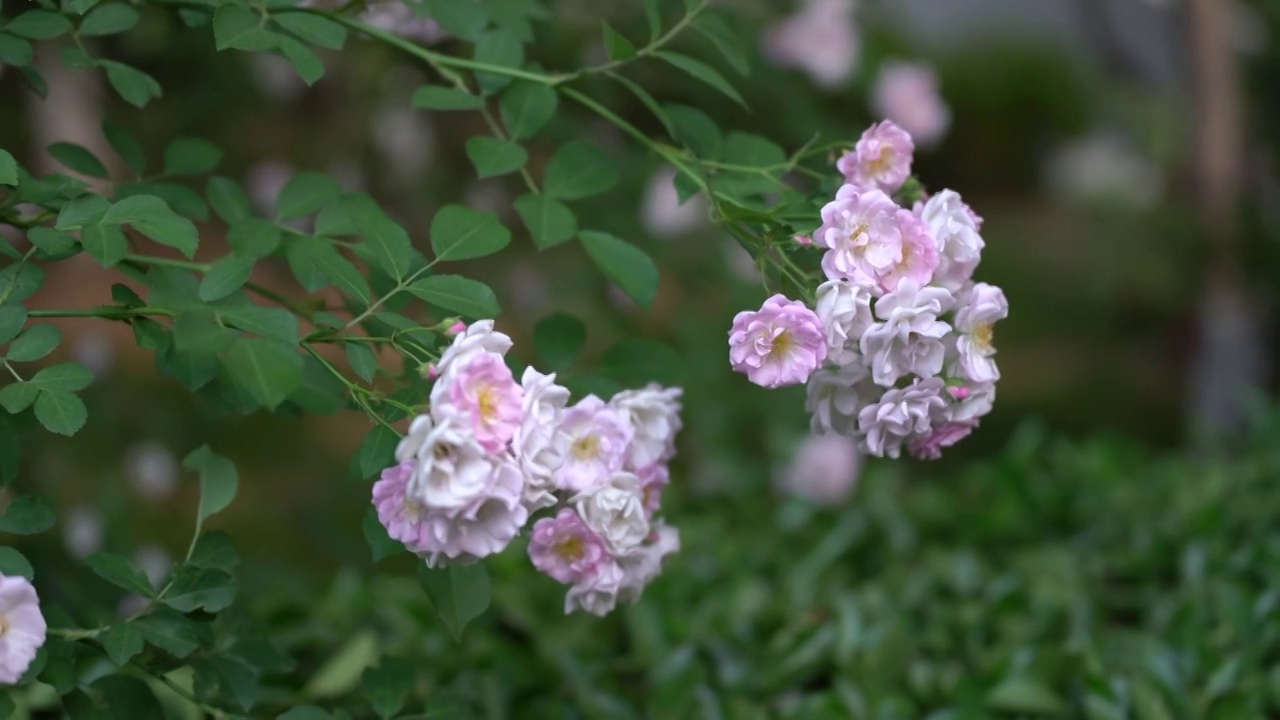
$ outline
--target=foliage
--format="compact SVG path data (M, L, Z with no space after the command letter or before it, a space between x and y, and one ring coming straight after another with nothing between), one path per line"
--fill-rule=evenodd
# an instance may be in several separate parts
M651 0L643 8L649 41L636 43L605 24L606 62L577 70L555 73L527 60L530 24L547 16L534 2L491 0L413 5L456 37L448 52L429 49L368 25L347 12L296 7L290 2L160 2L145 4L68 0L0 17L0 61L15 66L32 91L44 95L48 84L33 64L33 43L53 43L67 68L101 73L124 102L143 109L168 89L141 69L103 55L88 39L120 35L150 16L176 16L185 26L209 31L218 50L279 53L309 85L326 72L320 53L340 49L355 36L412 56L432 70L438 81L414 94L413 106L435 112L478 112L491 132L468 139L465 150L479 178L508 176L526 189L514 205L524 229L508 227L497 214L451 203L436 210L427 239L415 239L368 194L348 192L325 174L299 171L280 189L269 217L255 214L244 187L217 172L225 152L207 140L185 136L168 142L159 166L150 163L136 135L117 121L104 124L103 135L131 172L117 178L85 147L58 141L47 152L72 173L36 177L10 152L0 149L0 223L20 230L31 245L0 244L0 352L11 381L0 390L0 405L19 422L0 421L0 481L18 486L26 412L48 431L71 437L92 421L81 395L94 379L81 363L35 365L58 347L62 334L42 318L86 317L127 324L163 373L197 396L203 407L229 418L264 411L291 416L360 410L372 425L352 464L365 480L389 464L401 420L423 409L430 366L456 320L500 313L497 294L458 263L488 258L513 244L513 230L542 250L576 239L605 276L643 307L654 300L658 269L646 251L602 226L591 227L577 218L581 203L613 189L619 178L608 151L581 137L551 149L542 138L549 125L600 118L677 171L680 197L707 196L713 214L756 259L766 285L808 285L803 272L781 247L816 224L816 201L792 184L798 178L826 176L808 167L834 147L814 140L790 154L763 137L721 129L700 109L657 100L625 72L637 61L658 62L742 105L740 94L715 64L674 50L682 33L696 29L737 72L747 67L735 35L699 1L672 8ZM124 596L141 598L138 609L115 621L104 608L46 609L51 637L11 700L36 709L58 705L69 715L153 716L156 705L226 715L326 716L302 701L324 704L357 690L362 672L385 648L371 634L356 634L301 688L289 687L297 663L284 651L288 633L264 633L260 620L239 601L238 554L230 538L203 525L232 502L240 485L235 465L204 444L188 453L182 467L199 477L200 501L186 554L158 589L125 555L98 552L85 560L86 569ZM117 279L109 303L89 308L37 308L27 301L42 289L45 267L83 254ZM491 583L482 567L424 572L422 590L455 636L488 606ZM633 339L611 351L598 379L580 377L579 388L610 381L644 380L680 361L668 347L639 353ZM0 529L19 534L47 531L56 520L49 503L28 487L14 487ZM363 682L378 715L393 716L409 691L405 667L386 657ZM575 318L557 314L537 331L539 352L556 366L572 364L585 336ZM605 84L625 90L648 109L669 137L655 140L594 97ZM301 292L284 295L253 280L256 267L286 263ZM230 251L210 259L201 240L213 215L224 225ZM5 548L3 572L32 576L32 564L15 548ZM365 533L377 559L400 550L366 522ZM530 148L551 151L545 168L536 168ZM345 700L332 703L337 714L363 708Z

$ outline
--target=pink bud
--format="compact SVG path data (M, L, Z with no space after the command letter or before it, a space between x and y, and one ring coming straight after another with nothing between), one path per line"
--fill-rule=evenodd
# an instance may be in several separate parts
M458 321L448 329L448 332L455 335L459 334L465 331L467 327L466 324L461 321Z
M950 386L946 389L956 400L963 400L970 396L970 391L968 388L961 386Z
M798 234L793 237L794 241L799 244L804 245L809 245L813 243L811 236Z
M438 377L439 373L438 368L432 363L427 365L427 379L434 379Z

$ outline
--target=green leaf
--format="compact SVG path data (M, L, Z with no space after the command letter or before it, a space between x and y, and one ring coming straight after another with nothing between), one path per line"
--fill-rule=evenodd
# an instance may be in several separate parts
M37 420L49 431L66 436L72 436L82 428L87 420L87 410L82 400L70 392L53 390L42 392L36 399L34 407Z
M693 28L701 34L714 45L721 55L737 73L744 76L748 74L750 69L747 57L747 52L742 41L742 35L730 28L720 16L711 12L703 11L693 19Z
M20 495L11 502L0 519L0 532L27 535L44 532L54 525L56 518L53 508L43 497L34 495Z
M261 26L260 16L239 5L228 3L219 7L213 19L213 27L216 49L223 50L232 48L248 51L257 51L268 50L276 47L277 41L275 36Z
M80 242L86 251L104 268L112 267L119 263L128 252L128 241L123 231L119 226L111 225L92 225L82 229Z
M424 564L418 566L419 581L435 608L439 617L456 640L460 639L463 631L468 623L481 615L489 606L491 599L491 591L488 573L482 562L468 565L453 565L436 569L427 568Z
M362 525L362 530L367 543L371 550L373 562L407 551L404 545L390 537L387 531L378 518L377 510L370 505L367 509Z
M724 143L722 134L711 118L700 110L686 105L668 104L665 108L673 130L673 139L685 145L699 157L709 159L719 159L722 154Z
M661 14L660 13L659 0L644 0L644 8L647 22L650 34L650 44L659 39L662 34Z
M246 388L255 400L273 411L302 383L303 360L294 347L275 340L263 338L240 338L232 346L225 357L224 364L229 374L234 381Z
M702 62L681 54L669 51L658 51L653 54L658 58L679 69L717 90L733 100L744 109L748 108L739 94L720 73L710 66Z
M353 264L340 254L328 240L321 238L296 238L289 242L286 249L286 255L291 268L301 284L312 292L330 284L334 285L347 294L367 304L371 298L371 291L365 278Z
M332 720L333 716L319 707L312 705L299 705L292 708L278 716L277 720Z
M534 330L534 339L535 347L545 369L554 372L562 372L571 367L580 354L585 344L587 331L585 326L578 318L562 313L555 313L539 321Z
M591 231L581 231L579 237L588 254L607 276L620 286L628 295L643 307L648 307L656 294L659 280L658 270L652 259L641 249L609 234Z
M359 684L362 672L378 660L378 644L377 637L372 630L368 629L359 632L342 645L316 673L302 690L305 697L336 697L345 695L353 691Z
M76 238L67 232L45 227L37 227L29 230L27 236L34 246L39 248L44 255L51 258L63 258L75 254Z
M186 657L204 644L201 626L166 608L161 608L159 612L154 612L143 617L136 622L147 642L179 658Z
M360 480L366 480L377 475L383 470L393 465L395 449L400 439L397 433L383 425L379 424L370 430L358 449L354 457L354 465Z
M109 144L135 174L140 175L145 171L146 167L145 153L141 145L135 137L122 127L110 121L105 121L102 127L103 133Z
M208 445L203 445L183 458L183 467L189 470L198 472L200 476L200 502L198 510L198 522L202 523L207 518L226 508L235 498L238 488L238 473L232 461L213 452Z
M371 382L375 376L379 366L376 354L367 343L345 343L345 353L348 361L356 375L366 382Z
M108 178L108 172L104 165L89 151L81 146L72 143L60 142L49 146L48 151L59 163L83 175L98 178Z
M636 49L632 43L616 31L606 22L602 22L602 29L603 41L609 60L616 61L630 59L636 55Z
M724 150L726 159L733 163L755 167L767 167L780 165L786 162L786 155L784 150L774 143L760 136L738 132L732 132L726 139Z
M586 140L574 140L561 147L553 156L547 166L544 178L544 192L551 197L570 200L583 198L605 192L612 188L618 180L617 164L602 150Z
M231 537L225 532L216 530L201 534L197 542L189 563L197 567L218 569L231 574L239 563L239 556Z
M149 598L154 597L155 592L147 576L129 559L116 553L100 552L88 556L84 561L95 574L112 584L127 591Z
M255 668L251 668L239 658L232 656L197 657L190 663L195 673L193 688L197 696L206 697L213 696L244 711L249 711L257 700L260 690L258 677L259 671Z
M209 303L221 299L237 291L249 281L256 259L232 253L216 261L202 280L199 291L199 298Z
M48 85L43 75L34 67L29 66L27 67L19 67L19 73L27 87L42 99L48 98Z
M56 38L69 32L73 29L71 22L62 14L47 10L37 9L28 11L17 16L4 27L5 32L21 37L33 40L48 40Z
M372 705L377 716L383 719L395 717L402 710L412 688L414 677L413 667L405 661L389 656L383 656L378 665L364 670L361 683L363 692Z
M50 324L40 324L29 327L12 342L7 354L7 359L14 362L31 362L43 358L55 349L62 339L62 333L57 327Z
M508 29L498 29L485 32L478 37L475 42L474 59L479 62L506 68L519 69L524 61L524 48L519 37ZM511 78L506 76L477 72L476 81L484 95L490 95L504 88L511 82Z
M348 215L363 238L375 263L393 279L399 280L408 275L413 253L412 244L404 228L389 218L367 194L359 193L345 196L340 202L340 206Z
M81 23L79 31L80 36L103 36L126 32L134 27L140 19L140 15L137 10L124 3L110 3L96 6L84 19Z
M210 217L208 205L200 194L194 190L176 182L144 182L120 185L116 195L116 201L138 195L153 195L158 197L177 213L194 221L206 222Z
M346 39L346 29L338 23L323 16L306 12L283 12L272 16L274 21L290 32L311 44L330 49L341 49Z
M78 14L83 15L95 6L97 5L100 0L67 0L67 6Z
M18 185L18 166L14 157L6 150L0 149L0 185L14 186Z
M474 110L484 107L485 103L483 98L457 89L435 86L422 86L413 94L412 104L415 108L445 111Z
M143 234L155 241L179 250L182 254L189 258L193 257L198 244L198 233L194 224L189 220L173 212L165 202L157 197L149 195L139 195L124 199L112 206L103 218L103 224L129 224Z
M425 0L423 4L430 16L435 19L446 32L459 38L470 41L475 40L488 24L489 14L484 5L473 0Z
M279 227L268 221L251 217L247 217L232 223L228 236L228 241L236 255L249 259L260 259L273 253L281 243L282 232Z
M544 127L554 117L558 103L558 96L554 89L544 84L518 80L503 92L499 105L503 122L512 138L522 139L531 137Z
M503 249L510 243L510 232L494 214L476 211L460 205L447 205L439 210L431 222L431 246L439 261L464 260L487 256Z
M0 306L0 344L7 343L17 336L27 321L27 311L23 306L19 305Z
M58 390L72 392L85 388L93 381L93 375L84 366L73 362L55 365L42 369L28 382L42 391Z
M414 282L407 290L423 300L441 308L475 319L495 318L501 312L497 299L492 289L483 283L456 275L433 275Z
M287 399L303 411L322 416L332 415L347 407L347 389L343 382L334 377L329 370L314 357L308 355L303 358L304 363L302 384Z
M525 165L528 159L527 151L517 143L493 137L479 135L470 137L465 144L466 153L476 170L479 178L494 177L517 171Z
M1020 677L1010 677L1005 679L989 692L986 698L986 706L992 709L1012 713L1059 714L1065 713L1068 708L1064 701L1050 688L1034 678Z
M214 310L205 306L194 306L180 312L174 317L173 326L174 348L180 353L214 354L229 348L237 335L225 327L219 322Z
M221 570L183 565L174 574L170 588L163 601L166 605L182 612L191 612L197 609L202 609L211 613L216 613L228 607L234 601L237 591L237 583L232 576Z
M629 387L641 386L653 382L671 386L680 385L684 382L686 360L672 347L666 344L641 338L630 338L616 344L606 352L601 364L610 377Z
M308 86L312 85L324 76L325 68L322 60L315 53L302 43L284 35L277 35L276 40L283 55L293 66L298 75Z
M161 96L162 90L158 82L148 74L130 66L116 62L103 60L101 63L106 69L109 83L125 101L139 108L144 107L152 98Z
M536 246L540 249L545 249L562 243L572 238L577 231L576 217L569 208L548 195L537 195L529 193L521 196L515 203L515 207Z
M72 200L64 205L59 214L54 227L61 230L73 230L98 223L105 215L110 208L110 203L100 195L90 194Z
M98 63L97 59L91 56L84 50L80 48L69 46L64 46L60 48L63 65L68 68L73 69L89 69L97 67Z
M216 168L223 156L222 150L210 142L199 138L178 138L169 144L165 150L163 162L165 170L169 174L179 176L204 174Z
M30 580L34 579L34 570L30 562L21 552L14 548L5 546L0 548L0 574L8 576L19 576Z
M0 64L7 64L22 67L28 66L34 61L34 50L31 44L26 40L0 31ZM14 180L8 183L0 182L0 184L17 185L16 174Z
M233 224L247 219L252 216L252 206L247 195L236 181L225 177L211 177L207 185L206 194L215 212L228 224Z
M323 174L312 172L302 172L295 175L282 189L277 199L276 216L278 220L291 220L311 215L327 204L335 202L342 194L342 188L335 180Z
M296 345L299 341L299 328L297 318L290 312L280 307L268 307L247 303L240 305L221 307L216 310L216 315L223 323L264 338L275 339L291 345Z
M142 631L133 623L125 622L111 627L107 632L103 641L104 646L109 659L118 667L123 667L144 649L144 639Z
M32 405L40 394L40 390L29 382L15 382L0 388L0 406L11 414L18 414Z
M10 485L16 480L20 469L21 459L21 440L19 434L7 419L0 417L0 485ZM0 398L4 391L0 388Z
M43 285L45 277L43 269L38 265L30 263L12 263L0 271L0 289L7 289L8 294L6 299L7 303L19 303L37 292Z

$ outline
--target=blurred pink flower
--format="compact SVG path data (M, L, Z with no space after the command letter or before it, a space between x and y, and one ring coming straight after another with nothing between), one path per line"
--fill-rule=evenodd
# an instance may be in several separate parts
M603 564L614 562L599 535L592 531L574 509L565 507L553 518L543 518L534 524L528 548L528 552L533 565L540 571L565 584L576 583L595 575Z
M835 434L809 436L797 446L791 462L780 479L780 490L819 504L828 505L838 504L848 498L856 488L861 469L861 459L855 440Z
M861 136L854 149L841 156L837 162L837 170L843 174L847 182L861 191L880 190L891 194L901 187L911 173L914 145L911 135L892 121L886 120L869 127Z
M674 185L676 170L670 167L662 167L650 177L641 207L641 222L648 233L659 238L670 238L684 234L708 224L706 199L700 194L692 197L681 203Z
M951 111L939 92L937 76L933 68L925 64L888 61L882 65L871 92L871 105L875 112L902 127L918 145L929 146L939 141L949 129L951 121Z
M39 606L39 598L30 581L23 577L0 575L0 684L12 685L17 683L35 658L37 651L45 643L47 627Z
M777 65L800 70L808 74L818 86L829 89L843 86L852 76L860 60L861 41L853 17L855 7L853 0L804 0L803 5L798 12L768 27L762 36L763 54Z

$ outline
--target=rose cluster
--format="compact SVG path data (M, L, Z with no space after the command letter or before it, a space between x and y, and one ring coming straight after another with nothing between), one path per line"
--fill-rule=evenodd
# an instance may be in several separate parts
M811 245L825 250L820 265L827 279L816 288L814 308L779 294L768 298L759 311L742 311L734 319L729 339L731 365L758 385L771 388L807 382L813 432L820 434L835 433L857 439L867 454L897 458L904 448L915 457L932 459L970 433L992 406L999 372L994 359L992 324L1008 315L1008 304L1000 288L972 280L984 243L979 233L983 221L952 190L944 190L904 208L894 198L910 177L914 146L910 135L887 120L868 128L856 145L836 162L845 182L821 211L821 226L813 233Z
M513 342L487 319L460 330L438 364L428 414L415 418L396 451L397 465L386 469L373 488L373 503L388 534L434 567L449 563L469 563L504 550L538 511L550 510L533 524L527 551L535 567L568 587L565 612L581 609L600 616L612 610L619 599L633 602L660 572L663 558L679 549L679 533L656 517L681 421L680 389L655 386L620 392L607 403L592 394L569 406L570 391L556 382L556 377L527 367L518 383L504 359Z

